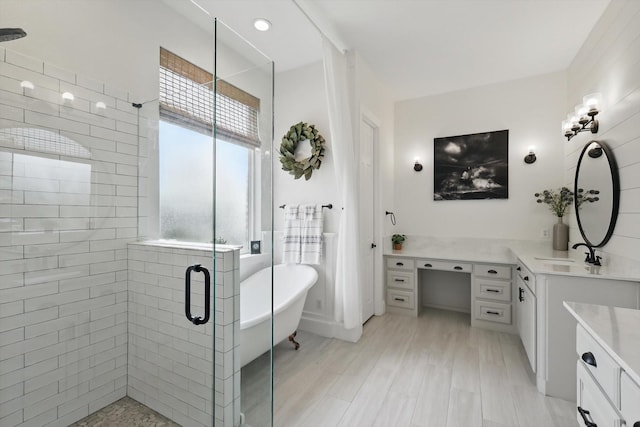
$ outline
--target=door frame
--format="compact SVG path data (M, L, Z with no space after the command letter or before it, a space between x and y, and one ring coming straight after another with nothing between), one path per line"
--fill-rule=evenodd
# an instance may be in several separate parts
M373 128L374 141L373 152L373 191L374 205L373 226L374 230L373 241L377 246L373 256L373 270L374 292L373 299L374 311L374 315L381 315L385 313L384 285L382 280L383 274L383 249L382 236L383 232L382 228L383 222L380 214L382 207L380 165L380 138L381 122L372 112L362 105L360 106L358 125L358 135L356 139L358 143L358 160L357 164L360 165L360 149L359 145L361 141L360 128L361 124L363 123ZM364 209L361 205L359 209Z

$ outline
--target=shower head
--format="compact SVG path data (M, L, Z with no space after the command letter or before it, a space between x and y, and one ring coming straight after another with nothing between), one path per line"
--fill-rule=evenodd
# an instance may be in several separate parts
M28 34L20 28L0 28L0 42L10 41L24 37Z

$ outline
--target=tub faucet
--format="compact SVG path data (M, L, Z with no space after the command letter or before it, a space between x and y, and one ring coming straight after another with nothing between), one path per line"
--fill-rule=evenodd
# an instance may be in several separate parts
M595 249L595 248L590 245L586 243L577 243L572 246L573 249L577 249L580 246L585 246L589 251L590 252L585 252L586 255L585 262L592 264L596 266L600 266L601 265L600 261L601 257L600 256L596 256Z

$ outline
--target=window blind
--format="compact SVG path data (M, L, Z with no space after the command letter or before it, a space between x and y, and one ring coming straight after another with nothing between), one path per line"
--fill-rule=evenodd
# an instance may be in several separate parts
M214 104L213 78L212 74L161 47L160 52L160 117L165 120L210 135L215 125L216 137L254 147L260 147L258 127L258 114L260 106L260 100L247 92L223 80L217 79Z

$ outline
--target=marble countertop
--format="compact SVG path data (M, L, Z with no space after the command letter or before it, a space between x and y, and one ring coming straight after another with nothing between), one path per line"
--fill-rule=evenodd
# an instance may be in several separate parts
M572 302L564 302L564 306L614 359L636 383L640 385L640 310Z
M542 274L563 275L575 277L600 278L613 280L640 281L640 262L620 257L605 257L603 266L593 266L584 262L583 250L556 251L552 249L550 241L529 241L498 239L446 238L439 238L410 235L405 242L402 251L393 251L389 242L384 249L384 255L392 256L489 263L510 264L515 264L518 259L525 264L527 268L535 274Z

